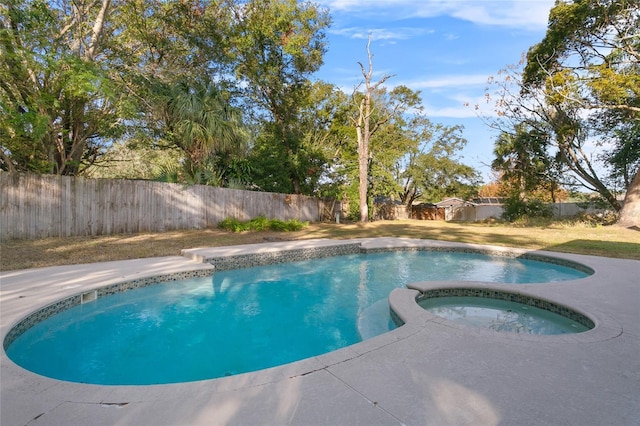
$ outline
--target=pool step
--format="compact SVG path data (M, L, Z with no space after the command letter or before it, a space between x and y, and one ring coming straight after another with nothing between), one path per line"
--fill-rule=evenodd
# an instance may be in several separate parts
M366 340L389 331L394 328L390 313L389 306L387 298L383 298L362 311L358 318L357 325L359 334L362 340Z

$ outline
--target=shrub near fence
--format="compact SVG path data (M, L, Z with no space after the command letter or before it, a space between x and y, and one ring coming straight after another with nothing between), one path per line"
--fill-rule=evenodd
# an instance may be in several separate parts
M332 204L316 198L305 196L229 189L198 185L186 185L146 181L138 181L111 179L91 179L51 175L17 174L0 172L0 239L25 239L69 236L104 235L121 233L154 232L182 229L201 229L215 226L221 220L231 217L241 220L249 220L262 215L269 218L285 220L295 219L312 222L321 220L326 207L331 208Z

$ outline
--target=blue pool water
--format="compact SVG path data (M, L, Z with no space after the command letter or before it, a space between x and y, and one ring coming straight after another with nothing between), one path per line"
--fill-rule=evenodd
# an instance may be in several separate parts
M344 347L393 329L386 300L392 289L412 282L430 280L472 280L509 283L537 283L578 279L587 275L577 270L542 262L509 258L494 258L479 254L427 252L391 252L386 253L344 256L218 272L214 276L161 284L121 293L77 306L37 324L18 337L7 349L7 354L14 362L31 371L57 379L95 384L126 385L182 382L214 378L262 369L314 356Z
M588 327L561 315L536 307L510 301L476 297L438 297L421 300L419 304L422 308L433 314L444 318L450 321L466 325L490 329L495 331L525 334L550 335L576 333L588 331Z

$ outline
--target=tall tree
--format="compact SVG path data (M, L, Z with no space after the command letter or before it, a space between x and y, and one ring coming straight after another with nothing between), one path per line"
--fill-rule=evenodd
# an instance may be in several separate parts
M633 181L628 187L624 202L624 207L620 214L618 225L631 228L637 230L639 229L640 215L640 173L636 173Z
M364 90L363 94L358 91L359 87L354 91L353 98L357 105L357 115L352 119L356 130L359 178L358 190L359 198L359 220L367 223L369 214L368 207L369 163L371 159L370 144L370 140L373 135L398 112L402 104L398 103L387 113L380 116L372 122L372 99L374 92L384 84L392 76L388 75L384 75L376 82L372 82L373 72L373 56L370 49L371 37L369 37L366 47L368 60L368 69L359 61L359 64L363 78Z
M250 159L254 172L255 184L263 190L275 192L291 192L292 188L290 177L291 169L282 164L293 164L299 176L301 193L310 195L327 194L321 190L321 186L326 188L333 185L328 175L341 146L338 124L345 117L346 95L333 85L320 81L313 84L306 100L299 105L298 119L295 125L298 149L294 156L287 152L285 147L273 135L278 133L275 123L265 121L260 128L253 145ZM340 197L333 190L330 195Z
M188 77L201 76L205 80L215 79L222 84L229 65L226 43L229 39L230 15L222 0L172 0L161 2L150 0L51 1L47 0L7 1L2 6L0 20L0 115L0 167L7 170L27 170L45 173L80 174L86 167L99 160L109 145L119 137L144 134L153 138L162 138L162 108L156 107L163 102L165 89Z
M618 211L621 207L614 190L607 185L605 171L600 166L597 155L593 155L589 148L593 139L600 137L595 129L589 125L590 119L581 114L581 110L573 105L564 101L555 103L547 97L547 93L544 88L529 87L524 90L522 75L518 68L513 66L505 70L504 79L491 81L497 86L496 112L498 117L486 119L489 125L502 133L515 135L518 127L523 126L539 133L548 135L547 149L551 151L549 155L555 158L565 169L561 183L565 185L578 185L598 193Z
M640 0L582 0L578 1L558 1L550 13L548 30L543 40L529 50L523 76L522 94L526 95L536 90L544 90L547 101L553 108L552 124L559 130L560 148L569 165L576 165L572 158L576 152L566 140L576 140L578 132L587 133L578 126L576 118L609 110L622 112L618 116L622 121L634 123L640 121L640 32ZM628 189L623 209L639 210L636 203L640 203L640 189L634 187L640 180L633 178ZM640 225L640 215L633 216L623 211L620 216L626 223L630 221ZM611 197L604 195L618 211L621 207L616 199ZM579 174L583 171L575 167L574 172ZM639 173L636 167L633 177Z
M478 176L472 168L464 165L459 161L458 154L467 142L460 136L460 126L449 127L433 124L422 115L422 101L419 92L415 92L404 86L398 86L388 91L384 85L391 76L385 75L373 82L373 56L371 52L369 39L367 43L368 66L358 63L364 79L351 96L355 107L351 120L356 133L357 149L358 195L359 221L368 221L370 196L399 197L402 204L409 205L416 199L426 197L433 199L452 194L467 196L475 192Z
M610 149L601 151L600 160L611 166L611 172L608 176L612 185L618 188L628 188L631 184L635 171L640 169L640 120L626 120L620 117L621 114L626 116L626 113L622 111L607 110L595 115L593 120L591 120L591 125L596 129L598 134L602 135L600 142L601 145L608 145Z
M469 199L476 195L480 178L477 171L461 162L460 153L468 141L461 136L462 126L442 126L420 117L411 121L409 130L413 135L413 139L417 142L415 148L409 152L405 158L406 162L398 163L398 179L402 185L400 199L404 205L411 206L415 200L420 200L430 202L437 202L446 197L456 196L465 199Z
M42 0L19 1L10 0L3 5L0 20L0 115L0 144L1 168L12 171L20 170L71 175L79 173L84 166L93 162L101 153L105 139L115 137L121 132L126 100L109 77L109 70L104 65L106 40L110 31L107 19L112 7L111 1L50 3Z
M305 177L303 186L308 194L329 196L339 199L343 196L343 185L345 176L336 172L339 158L349 138L353 139L353 129L348 126L349 106L348 96L336 86L322 81L313 83L308 101L301 111L299 121L299 125L303 133L302 148L304 155L299 157L304 163Z
M117 30L111 36L110 52L117 60L111 64L116 79L122 82L128 96L137 102L136 106L139 112L134 123L136 130L149 132L153 137L162 136L165 100L173 88L187 81L215 81L220 90L230 90L235 82L229 77L232 58L228 55L231 30L231 11L224 0L169 0L160 2L153 0L128 0L120 3L111 15Z
M281 160L279 166L289 180L289 192L300 193L305 176L305 153L302 146L303 132L299 125L300 112L309 98L311 87L309 76L322 65L325 50L324 31L331 21L326 11L311 3L300 3L295 0L250 0L235 4L229 2L234 15L233 30L230 49L235 65L235 74L243 86L246 97L245 107L258 123L263 134L260 143L264 150L273 152Z
M187 173L194 181L202 183L208 180L201 177L208 172L220 176L223 170L215 170L216 160L224 159L231 154L242 155L246 150L246 133L243 125L241 111L231 105L227 94L219 89L214 83L195 82L193 85L188 82L183 82L171 90L165 106L165 139L184 152L185 156L184 166Z

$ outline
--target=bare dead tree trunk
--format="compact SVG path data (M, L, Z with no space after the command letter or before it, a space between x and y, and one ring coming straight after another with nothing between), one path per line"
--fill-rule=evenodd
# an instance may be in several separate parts
M364 65L358 61L364 78L365 90L364 96L361 100L358 107L358 117L354 120L358 143L359 189L359 204L360 222L368 222L368 185L369 163L371 155L370 150L370 139L372 134L383 124L389 120L392 116L388 116L378 121L372 126L370 120L372 111L371 108L371 101L372 93L387 80L392 76L385 75L376 83L371 82L373 70L373 56L370 50L371 37L370 36L367 43L368 65L368 70L365 70Z
M359 202L359 219L362 223L368 221L368 206L367 202L368 182L368 167L369 145L369 136L368 132L369 122L367 115L367 109L370 108L370 100L368 92L359 104L359 113L356 125L356 131L358 144L358 148L359 186L358 184Z

